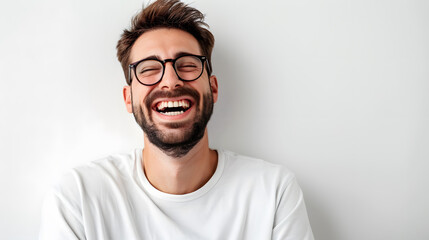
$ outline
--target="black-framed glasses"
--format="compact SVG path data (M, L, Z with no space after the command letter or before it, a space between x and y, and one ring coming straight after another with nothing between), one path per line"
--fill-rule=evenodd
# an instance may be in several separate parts
M207 60L206 56L201 56L197 55L187 54L188 55L183 55L174 59L166 59L162 60L150 58L140 60L136 62L129 65L129 84L132 80L131 73L134 69L134 75L138 81L142 84L147 86L151 86L156 84L162 80L165 71L165 67L167 62L171 62L177 76L180 80L185 81L193 81L199 78L202 74L204 70L204 64ZM207 63L208 71L210 71L209 66Z

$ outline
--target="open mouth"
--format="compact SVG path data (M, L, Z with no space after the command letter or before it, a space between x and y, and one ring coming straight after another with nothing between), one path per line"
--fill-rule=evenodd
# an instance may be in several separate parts
M183 100L167 101L161 101L156 104L154 108L156 111L164 115L173 116L185 113L186 111L190 109L192 105L191 101L190 101L186 99L181 99Z

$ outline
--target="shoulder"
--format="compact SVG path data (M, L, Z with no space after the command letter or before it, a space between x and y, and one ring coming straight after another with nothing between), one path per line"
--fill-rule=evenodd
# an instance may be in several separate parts
M220 156L224 158L224 169L220 186L227 188L234 192L234 196L244 196L254 202L258 202L261 206L265 206L265 209L271 209L272 213L280 206L287 212L294 208L299 202L302 195L301 190L296 180L294 173L282 165L273 163L257 158L246 156L228 151L220 151Z
M219 151L220 155L224 158L225 164L225 174L231 174L240 176L240 177L252 182L254 181L261 182L261 181L266 183L273 184L272 186L283 187L283 188L290 184L295 178L294 173L285 167L279 164L272 163L268 161L261 159L247 156L239 154L234 152L222 150L223 151Z
M138 153L137 150L128 154L118 154L110 155L105 157L74 168L71 171L81 177L90 177L94 180L94 177L119 177L129 175L132 171L135 166Z
M84 239L86 234L94 227L97 221L97 216L109 213L113 209L124 190L132 181L134 165L140 161L135 161L137 156L137 150L136 153L111 155L106 157L71 169L61 175L46 194L42 211L42 219L40 235L42 239Z
M53 193L68 199L80 198L84 195L91 193L103 192L115 185L118 186L122 185L124 181L128 181L131 180L136 163L136 157L138 157L138 149L133 152L128 154L120 154L110 155L105 157L71 169L62 174L60 178L55 182L52 188Z

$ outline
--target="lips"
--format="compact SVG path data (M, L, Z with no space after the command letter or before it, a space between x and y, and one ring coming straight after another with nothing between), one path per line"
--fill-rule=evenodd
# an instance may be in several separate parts
M176 100L163 100L155 103L154 107L153 109L158 112L164 115L171 116L179 115L184 113L191 108L192 104L192 102L188 99L180 99Z
M201 97L198 91L193 88L185 85L185 86L174 89L170 91L156 89L150 92L144 101L144 103L149 110L149 118L152 118L152 114L159 117L162 121L169 120L184 120L184 117L188 116L196 106L198 108L199 103Z

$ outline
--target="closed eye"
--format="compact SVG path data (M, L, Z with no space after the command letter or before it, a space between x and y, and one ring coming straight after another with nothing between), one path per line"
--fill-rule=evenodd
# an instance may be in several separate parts
M139 75L145 76L149 76L155 74L157 74L162 70L158 68L145 68L147 69L142 69L139 73Z
M194 71L198 69L198 66L191 64L187 64L189 65L182 65L177 68L179 69L177 70L186 72L193 71Z

